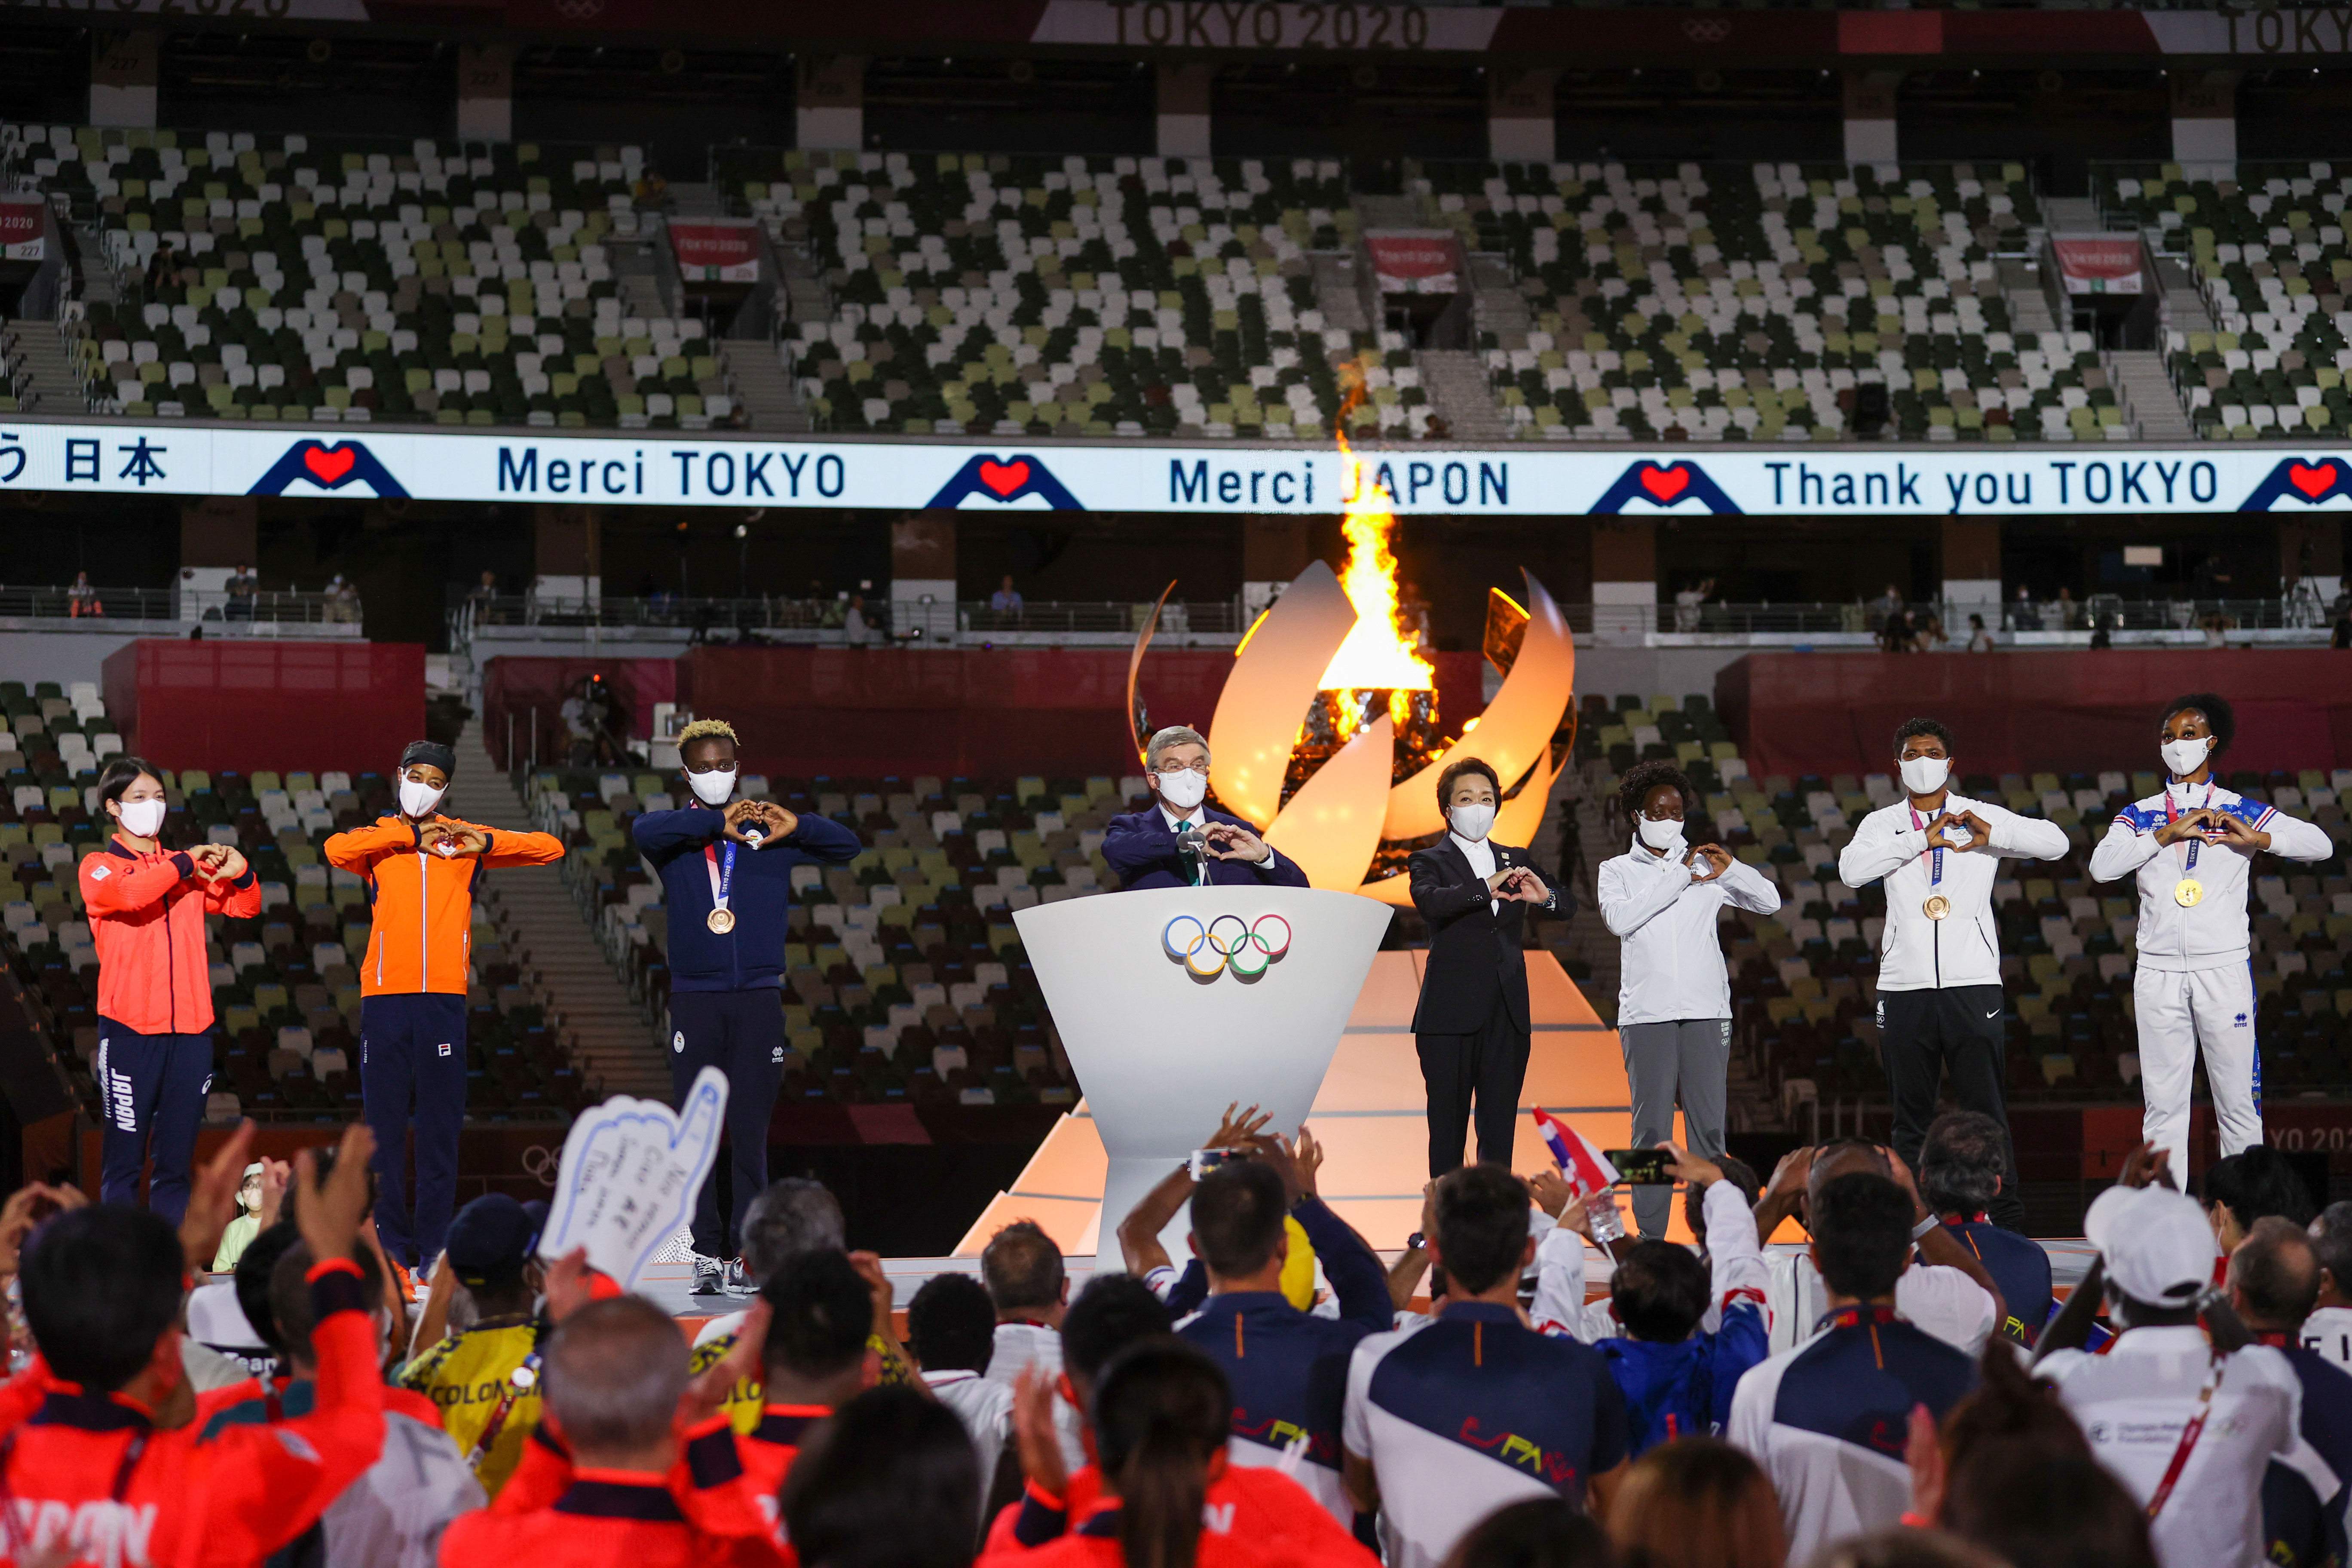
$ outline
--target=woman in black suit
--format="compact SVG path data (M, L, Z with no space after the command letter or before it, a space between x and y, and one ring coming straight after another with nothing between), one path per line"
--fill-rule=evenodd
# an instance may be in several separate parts
M1530 866L1526 849L1494 844L1488 837L1500 799L1500 784L1492 767L1477 759L1462 759L1444 769L1436 789L1450 828L1441 843L1413 854L1409 866L1412 900L1431 932L1423 985L1412 1025L1428 1099L1429 1163L1433 1178L1461 1165L1475 1098L1479 1162L1510 1166L1515 1117L1528 1057L1530 1021L1522 933L1527 906L1557 912L1559 900Z

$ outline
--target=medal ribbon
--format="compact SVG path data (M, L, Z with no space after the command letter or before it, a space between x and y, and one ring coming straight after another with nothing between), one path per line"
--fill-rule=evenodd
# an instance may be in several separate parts
M2210 1405L2222 1373L2223 1358L2216 1354L2210 1361L2208 1375L2200 1391L2195 1413L2185 1427L2165 1472L2146 1507L2147 1515L2152 1521L2158 1516L2172 1494L2206 1425Z
M728 907L737 849L737 844L730 840L724 847L723 868L719 845L707 846L705 851L706 867L710 881L714 910L726 910Z
M2204 836L2201 830L2188 839L2181 876L2185 879L2193 876ZM2164 793L2168 826L2179 819L2180 813L2175 804L2172 791L2168 785ZM2210 777L2204 801L2199 809L2210 808L2215 783Z
M1939 886L1944 868L1945 848L1940 841L1941 834L1931 834L1931 842L1934 846L1927 853L1931 858L1931 896ZM1916 808L1908 808L1914 830L1926 831L1931 830L1949 815L1948 803L1935 817L1923 823Z

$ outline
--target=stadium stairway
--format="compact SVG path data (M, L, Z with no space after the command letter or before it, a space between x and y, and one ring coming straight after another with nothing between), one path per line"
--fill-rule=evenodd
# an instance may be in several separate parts
M730 368L751 430L763 433L804 433L814 428L811 415L795 393L791 374L771 345L752 342L737 344L730 355Z
M1503 349L1524 348L1527 333L1534 327L1524 299L1506 258L1473 254L1469 262L1473 289L1474 325L1479 333L1496 333Z
M22 401L22 409L55 416L74 416L86 412L79 379L74 374L54 322L45 319L27 318L7 322L17 342L17 355L30 374L29 396Z
M2162 353L2157 350L2113 350L2107 356L2114 384L2129 419L2142 440L2177 442L2194 440L2197 437L2164 365Z
M1370 323L1365 312L1358 285L1355 256L1351 253L1318 252L1309 258L1317 303L1328 329L1354 333L1370 330Z
M2161 318L2168 330L2183 332L2212 331L2215 325L2204 297L2192 272L2178 259L2159 256L2155 264L2161 293Z
M1497 442L1507 438L1510 431L1495 402L1479 356L1470 350L1419 350L1413 355L1421 374L1421 382L1435 411L1445 420L1454 441Z
M539 983L572 1037L572 1055L585 1079L601 1079L604 1092L667 1100L670 1077L660 1049L566 889L555 867L500 869L485 877L486 896L511 919L520 945L530 952ZM532 825L520 802L482 744L478 720L469 720L456 742L457 765L447 805L456 815L495 829L529 832Z
M2021 262L2003 260L1999 268L2001 290L2009 305L2013 331L2020 334L2057 331L2057 324L2037 269Z

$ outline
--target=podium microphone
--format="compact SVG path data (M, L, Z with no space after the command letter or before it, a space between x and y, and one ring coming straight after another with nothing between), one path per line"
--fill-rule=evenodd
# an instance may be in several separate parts
M1202 826L1194 826L1179 836L1180 853L1192 867L1195 885L1205 885L1207 880L1206 867L1207 861L1205 831Z

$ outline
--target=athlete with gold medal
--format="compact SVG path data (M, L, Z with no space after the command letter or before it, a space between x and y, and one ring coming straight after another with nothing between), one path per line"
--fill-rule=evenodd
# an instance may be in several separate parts
M741 1226L749 1205L767 1185L766 1134L784 1064L785 1036L781 991L794 868L803 864L842 865L856 858L863 845L850 829L820 816L795 814L775 802L741 793L736 732L722 721L705 720L688 724L678 737L681 773L689 798L683 809L645 812L632 825L635 843L659 877L666 894L671 1058L674 1088L681 1098L704 1065L717 1066L729 1079L730 1213L722 1216L718 1201L719 1171L715 1166L698 1195L693 1225L696 1290L707 1294L755 1288L740 1263Z
M2227 789L2218 776L2218 761L2234 736L2231 705L2215 693L2191 693L2165 707L2158 737L2168 782L2163 791L2118 811L2090 859L2090 876L2100 882L2134 877L2138 892L2134 999L2144 1103L2142 1138L2170 1152L2171 1169L2187 1179L2189 1095L2198 1052L2202 1049L2223 1158L2262 1142L2260 1061L2254 1023L2258 995L2250 962L2249 892L2253 855L2267 851L2298 862L2326 859L2334 848L2324 830Z
M1877 987L1877 1027L1894 1110L1893 1146L1916 1169L1946 1072L1961 1108L1991 1116L2006 1129L2004 1054L2006 1013L1991 895L2003 856L2050 860L2067 854L2070 840L2058 826L1963 797L1952 788L1954 750L1949 730L1932 719L1913 719L1896 731L1895 761L1905 796L1863 817L1839 859L1839 876L1850 887L1883 882L1886 909ZM2023 1220L2013 1150L2006 1161L2001 1193L1989 1207L1990 1218L2010 1229L2021 1229Z

